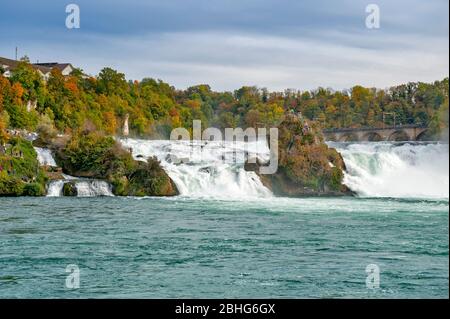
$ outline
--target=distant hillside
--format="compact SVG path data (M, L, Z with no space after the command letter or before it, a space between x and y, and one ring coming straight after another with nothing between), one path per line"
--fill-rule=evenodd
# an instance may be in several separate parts
M130 135L139 136L167 137L172 128L181 126L190 128L194 119L201 119L203 127L248 127L277 125L285 113L290 111L301 112L307 119L316 121L324 128L341 127L382 126L383 114L387 125L393 124L394 112L398 124L428 124L436 134L448 127L448 78L432 83L410 83L383 90L355 86L347 91L334 91L322 88L312 91L298 91L270 92L263 88L251 87L243 87L233 92L213 92L208 85L193 86L185 90L178 90L163 81L149 78L133 82L126 81L124 74L110 68L105 68L95 77L86 77L80 69L75 69L68 75L64 75L59 68L53 68L45 81L38 68L22 60L7 77L0 75L0 128L24 128L35 131L41 125L51 125L61 132L70 131L88 123L109 134L121 134L125 118L129 116ZM0 73L6 72L0 66Z

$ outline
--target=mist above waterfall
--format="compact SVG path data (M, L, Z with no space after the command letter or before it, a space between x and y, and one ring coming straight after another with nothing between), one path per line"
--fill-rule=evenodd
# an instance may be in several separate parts
M44 148L34 147L35 150L37 154L37 158L41 166L51 166L56 167L57 165L52 154L50 149Z
M63 196L63 192L64 184L71 182L74 184L78 197L85 197L108 196L114 196L111 190L111 186L107 182L93 179L79 178L63 174L64 179L51 181L47 187L47 197L58 197ZM57 165L52 153L50 149L35 147L38 161L41 166L51 166L56 167Z
M128 138L120 141L124 146L131 149L135 159L144 161L151 156L156 156L165 170L176 184L182 196L233 199L264 198L272 196L270 190L265 187L255 173L244 171L245 160L250 156L255 156L263 162L269 160L269 150L265 141L253 142L204 142L139 140ZM360 196L371 197L420 198L449 199L449 144L429 143L405 143L401 144L385 142L367 143L335 143L329 142L330 146L335 148L342 154L347 168L343 182ZM48 196L61 196L64 183L70 181L74 182L79 196L112 196L111 188L106 182L93 180L81 180L66 175L64 180L51 182L48 186ZM57 166L49 150L36 148L40 165Z
M258 157L262 162L269 159L269 150L265 142L238 142L174 141L163 141L141 140L128 138L120 141L124 146L132 149L133 156L138 160L144 160L151 156L155 156L160 160L161 164L178 188L182 196L225 198L246 198L271 196L271 192L262 184L258 176L253 172L244 171L245 158L249 155Z
M344 180L346 185L361 196L376 197L421 198L434 198L449 199L449 144L425 143L410 143L400 144L380 142L378 143L357 143L353 144L337 143L329 143L331 147L335 147L343 156L347 167Z

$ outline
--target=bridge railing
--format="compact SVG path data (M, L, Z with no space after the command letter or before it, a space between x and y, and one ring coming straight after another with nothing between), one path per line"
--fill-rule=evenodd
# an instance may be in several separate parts
M423 128L427 128L427 126L425 125L420 125L411 124L407 125L398 125L394 126L376 127L371 127L349 128L342 128L324 129L323 132L326 133L335 133L348 132L369 131L391 130L395 129L396 130L406 129Z

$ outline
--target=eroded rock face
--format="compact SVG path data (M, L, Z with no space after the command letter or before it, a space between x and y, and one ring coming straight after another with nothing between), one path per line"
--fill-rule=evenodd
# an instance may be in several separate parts
M174 196L179 194L177 187L161 166L156 158L150 158L145 162L138 162L138 166L126 179L122 179L125 191L128 196Z
M259 174L259 164L254 164L246 163L245 170L255 171L260 177L263 184L270 189L275 195L292 197L313 196L345 196L354 194L342 183L345 165L341 155L334 149L328 147L325 143L320 130L314 123L310 124L300 116L294 115L287 115L283 121L279 126L279 166L276 174L265 175Z
M68 182L64 184L63 189L63 196L77 196L77 190L75 182Z
M159 162L156 158L150 158L145 162L134 160L130 152L111 137L106 136L98 132L87 132L83 131L73 135L66 141L61 142L60 145L54 145L56 161L62 168L64 173L72 176L86 178L102 180L111 184L112 188L113 194L119 196L173 196L179 194L177 187L161 166Z

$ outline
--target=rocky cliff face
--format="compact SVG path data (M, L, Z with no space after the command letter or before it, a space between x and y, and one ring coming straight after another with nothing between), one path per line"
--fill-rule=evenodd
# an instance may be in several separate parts
M45 195L45 186L47 179L44 171L39 165L36 152L30 142L20 137L16 136L9 139L5 145L0 147L0 196L41 196Z
M328 147L325 143L320 130L315 124L310 124L299 115L288 114L279 126L279 163L278 170L275 174L267 175L260 175L261 180L265 186L272 190L275 195L292 197L311 196L339 196L352 195L352 192L342 183L345 166L343 159L336 150ZM246 164L245 169L258 172L258 164Z
M111 184L114 195L123 196L171 196L178 195L179 193L174 183L163 169L157 159L151 158L146 162L135 161L130 153L111 137L105 136L98 132L80 132L73 135L68 139L64 141L60 141L56 140L52 147L55 149L56 161L66 174L74 176L102 180Z

